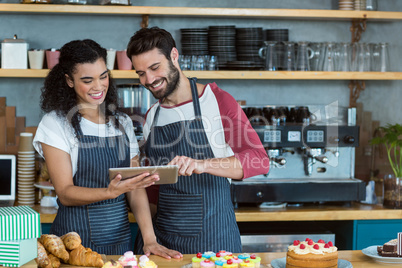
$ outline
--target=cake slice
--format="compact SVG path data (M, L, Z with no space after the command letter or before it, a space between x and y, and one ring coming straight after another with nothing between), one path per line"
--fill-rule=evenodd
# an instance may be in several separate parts
M398 243L397 239L393 239L385 243L384 244L382 247L378 247L378 252L380 256L385 257L402 257L402 256L399 256L397 252L397 243Z

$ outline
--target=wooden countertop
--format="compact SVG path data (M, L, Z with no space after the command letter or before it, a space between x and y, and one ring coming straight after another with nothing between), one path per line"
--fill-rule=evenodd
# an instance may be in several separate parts
M236 218L238 222L251 222L274 221L326 221L349 220L398 219L402 219L402 210L385 208L381 205L368 205L355 202L349 205L314 205L308 204L298 207L272 208L246 207L241 207L235 210ZM41 223L52 223L56 215L57 211L55 208L48 208L37 205L33 208L41 214ZM135 222L135 219L132 213L129 213L129 218L130 222Z
M369 257L365 255L360 251L339 251L339 258L351 262L354 268L377 268L381 266L385 266L388 268L401 267L402 265L401 263L397 264L384 264L376 261ZM153 255L149 258L157 264L159 268L179 268L187 264L191 263L191 258L195 256L190 254L185 254L183 259L178 260L174 259L169 260ZM273 259L282 258L286 256L285 252L273 253L255 253L262 258L261 263L264 268L268 267L272 267L270 264ZM22 266L22 268L36 268L37 266L34 260ZM106 259L111 259L116 260L121 256L107 256ZM62 264L61 267L69 267L73 268L78 266L74 266Z

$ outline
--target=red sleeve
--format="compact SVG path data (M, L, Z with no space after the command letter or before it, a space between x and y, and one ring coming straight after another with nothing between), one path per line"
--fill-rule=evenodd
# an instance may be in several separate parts
M232 149L236 158L241 162L243 169L244 175L243 179L262 174L267 174L269 169L269 161L266 150L264 148L258 135L252 127L248 119L240 106L232 96L218 87L215 83L210 84L212 90L216 97L220 112L226 141Z

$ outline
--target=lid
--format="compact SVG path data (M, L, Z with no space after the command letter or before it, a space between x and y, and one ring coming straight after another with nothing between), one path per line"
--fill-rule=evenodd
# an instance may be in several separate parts
M25 40L21 39L18 39L17 35L15 34L13 38L11 39L5 39L4 38L3 43L26 43Z

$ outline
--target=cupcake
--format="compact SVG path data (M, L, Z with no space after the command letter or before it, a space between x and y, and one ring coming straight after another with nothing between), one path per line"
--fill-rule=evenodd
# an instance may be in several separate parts
M203 256L202 258L202 253L198 252L196 256L192 258L192 267L195 268L200 268L201 266L201 262L206 259Z
M201 260L200 266L203 267L207 268L211 268L215 266L214 261L213 263L210 259L206 259L202 261Z
M254 254L252 254L251 253L250 258L246 259L249 260L254 263L256 268L259 268L260 266L261 260L262 259Z
M124 268L139 268L137 264L137 261L131 261L127 262L124 266Z
M232 253L228 254L227 254L223 257L227 260L228 260L232 258L233 258L233 257Z
M157 268L157 266L153 261L149 260L149 259L146 255L142 255L139 259L139 265L137 265L141 268Z
M233 263L232 259L228 259L227 262L228 263L223 264L223 266L221 267L226 268L237 268L238 266L238 264L237 263Z
M243 262L243 260L238 258L237 256L233 256L230 260L232 260L233 263L238 265L239 267L239 264Z
M118 261L122 266L127 266L125 265L129 262L133 262L137 263L137 259L133 252L132 251L128 251L124 253L124 255L119 258ZM133 265L136 266L137 266L137 264Z
M232 255L232 252L228 252L224 250L220 250L219 252L222 257L225 257L227 255Z
M102 268L123 268L123 267L120 263L113 260L111 260L106 262L105 262Z
M215 256L215 253L211 251L207 251L209 252L204 252L202 256L203 257L207 259L209 259L214 256Z
M240 268L255 268L255 263L247 259L248 260L244 260L241 264L240 262Z
M223 268L223 265L227 263L227 262L228 261L223 258L216 260L215 263L215 268Z
M239 255L238 254L238 258L243 260L243 261L247 259L248 258L250 258L250 254L248 253L243 253Z
M209 259L212 260L214 262L220 259L224 259L223 258L219 252L214 255L216 256L213 256Z

